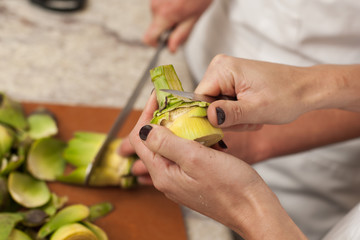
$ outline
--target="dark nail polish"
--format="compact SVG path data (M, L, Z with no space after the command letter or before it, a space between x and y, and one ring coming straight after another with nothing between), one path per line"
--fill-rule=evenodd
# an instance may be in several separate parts
M220 107L216 107L217 120L218 124L219 125L223 124L225 120L225 112Z
M146 125L142 127L139 132L139 137L144 141L146 141L147 137L149 133L152 129L152 126L148 125Z
M228 148L224 141L222 140L221 139L218 143L219 147L223 149L227 149Z

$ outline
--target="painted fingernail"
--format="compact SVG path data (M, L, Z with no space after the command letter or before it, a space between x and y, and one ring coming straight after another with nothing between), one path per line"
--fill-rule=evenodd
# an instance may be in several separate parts
M146 140L148 136L148 135L152 129L152 126L148 125L146 125L142 127L139 132L139 136L143 141L147 141Z
M218 125L220 125L224 123L225 119L225 112L220 107L216 107L216 112Z
M218 143L219 147L223 149L227 149L228 148L224 141L222 140L221 139Z
M155 89L154 87L151 91L151 95L150 93L151 96L154 91Z

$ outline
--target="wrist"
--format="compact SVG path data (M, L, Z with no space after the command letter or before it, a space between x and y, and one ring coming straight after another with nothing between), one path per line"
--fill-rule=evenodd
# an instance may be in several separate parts
M237 223L236 226L233 226L233 230L240 234L245 239L307 239L305 236L288 215L281 205L275 194L270 190L266 184L262 180L261 186L256 186L254 191L246 192L247 199L244 203L243 209L235 222Z

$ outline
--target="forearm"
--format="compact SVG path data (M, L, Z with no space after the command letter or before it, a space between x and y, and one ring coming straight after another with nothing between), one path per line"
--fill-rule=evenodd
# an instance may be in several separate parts
M255 163L275 157L296 153L326 145L360 137L360 113L351 112L340 110L335 110L325 110L313 111L303 115L292 123L281 125L265 125L261 130L246 132L226 132L224 140L228 147L227 152L244 160L249 163Z
M233 145L232 140L228 140L229 152L251 163L265 160L270 158L299 152L322 146L355 138L360 136L360 65L319 65L306 68L296 68L289 77L292 79L291 86L294 90L290 96L297 99L289 102L298 102L298 105L293 106L294 110L301 109L305 113L289 124L277 125L266 125L259 131L243 133L229 133L230 139L243 135L242 148ZM344 111L338 109L354 110L358 110L359 112ZM329 108L339 108L337 109L327 109Z
M261 131L253 134L259 134L262 142L259 146L263 148L259 150L264 154L261 155L262 160L274 157L295 153L335 143L344 141L358 137L360 137L360 113L350 112L339 110L319 110L305 114L292 123L284 125L265 125Z
M311 67L303 68L304 72L300 71L303 76L299 77L297 82L300 87L299 96L299 103L307 105L309 110L324 109L334 108L360 112L360 64L355 65L318 65Z

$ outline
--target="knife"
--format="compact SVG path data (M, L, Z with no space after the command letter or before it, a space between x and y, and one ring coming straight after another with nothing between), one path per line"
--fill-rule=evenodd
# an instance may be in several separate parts
M142 89L145 82L148 78L150 70L155 67L161 51L166 47L171 30L163 33L159 40L159 43L155 53L148 65L143 74L132 93L125 106L119 114L113 125L108 133L106 138L96 155L94 159L88 166L86 170L85 185L89 185L89 182L94 170L100 163L102 159L107 147L110 143L117 135L120 129L125 122L133 107Z
M161 91L169 93L185 101L201 101L211 103L218 100L237 100L237 98L232 96L222 95L216 96L212 96L200 94L198 94L191 92L180 91L176 90L166 89L160 89Z

